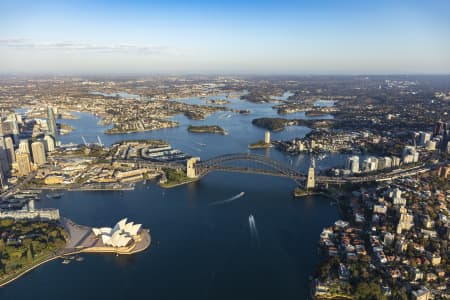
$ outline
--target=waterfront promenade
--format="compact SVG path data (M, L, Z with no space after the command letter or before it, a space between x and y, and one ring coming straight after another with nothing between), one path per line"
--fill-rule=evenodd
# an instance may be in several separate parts
M137 237L133 237L133 241L128 247L113 247L105 245L93 233L91 228L87 226L77 224L67 218L61 218L60 223L66 230L69 236L68 240L64 248L54 252L49 256L41 258L28 267L23 269L0 282L0 288L18 279L27 273L40 266L56 259L83 253L114 253L118 255L132 255L143 251L150 247L151 243L151 239L150 230L146 229L142 229Z

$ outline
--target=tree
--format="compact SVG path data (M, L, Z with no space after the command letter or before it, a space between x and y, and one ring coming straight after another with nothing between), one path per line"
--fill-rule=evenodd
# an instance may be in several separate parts
M27 259L29 263L32 263L33 259L33 253L32 255L31 245L30 245L27 250Z
M363 282L361 282L357 287L354 294L355 299L360 300L377 300L383 297L382 296L381 290L379 285L373 282L369 283Z
M402 288L394 290L392 295L393 297L393 299L406 300L408 300L408 295L406 290L405 287L402 287Z

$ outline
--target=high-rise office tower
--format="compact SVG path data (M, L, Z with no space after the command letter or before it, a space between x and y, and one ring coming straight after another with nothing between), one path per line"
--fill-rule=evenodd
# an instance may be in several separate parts
M15 146L19 141L19 129L16 114L13 113L8 115L6 120L3 124L7 127L7 132L12 136Z
M419 135L419 144L422 145L426 145L429 140L430 142L431 136L431 134L426 132L420 132Z
M3 190L4 187L6 183L6 178L3 173L1 166L0 167L0 191Z
M366 159L362 162L362 171L365 172L369 172L376 171L378 168L378 159L375 157L370 157Z
M53 137L52 137L49 135L45 135L44 139L46 150L46 151L51 152L53 152L55 149L55 143Z
M46 163L46 157L44 144L40 141L37 141L32 143L31 148L32 148L33 162L38 165L41 165Z
M10 165L16 162L14 147L14 143L12 138L10 137L5 137L4 142L5 142L6 150L8 161Z
M19 147L18 148L19 152L23 153L27 153L30 154L30 150L29 143L28 139L21 139L19 143Z
M348 158L346 164L346 169L350 170L353 173L358 173L359 171L359 157L357 156L352 156Z
M434 135L443 135L443 131L447 128L447 124L440 120L436 122L434 128L434 132L433 130Z
M16 152L16 157L17 165L19 176L26 176L31 173L30 155L27 153L26 152L22 153L19 151Z
M58 145L57 130L56 121L53 108L52 107L48 107L47 111L48 119L48 126L50 135L54 138L55 144Z
M6 146L4 138L1 134L0 136L0 163L3 173L6 174L8 173L10 169L9 167L10 165L8 161Z

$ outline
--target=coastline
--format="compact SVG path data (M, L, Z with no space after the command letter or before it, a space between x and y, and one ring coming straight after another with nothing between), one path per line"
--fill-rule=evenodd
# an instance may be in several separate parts
M54 254L43 258L43 261L38 261L20 271L16 274L11 274L12 277L8 277L0 281L0 288L1 288L19 279L26 274L44 264L60 258L73 255L85 253L106 253L111 254L111 253L123 255L133 255L144 251L150 247L152 241L149 229L142 229L139 235L139 240L127 247L114 248L112 247L96 246L81 248L78 249L74 248L67 248L73 242L69 239L64 248L54 252ZM61 224L66 228L66 226L79 226L68 219L62 218Z
M8 279L4 279L7 281L3 282L4 281L0 282L0 288L1 288L18 279L25 275L27 273L46 263L54 260L61 257L56 255L57 256L52 256L38 263L34 264L29 267L22 270L17 274L13 275L14 277Z
M180 186L194 182L198 181L201 178L192 178L194 179L178 183L159 183L159 187L167 189L172 188Z

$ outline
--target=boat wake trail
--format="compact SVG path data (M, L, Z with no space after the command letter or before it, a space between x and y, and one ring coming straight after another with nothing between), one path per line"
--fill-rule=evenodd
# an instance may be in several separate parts
M231 202L240 198L244 196L245 193L243 192L240 193L232 197L225 200L223 200L211 203L212 204L209 204L210 206L219 205Z
M258 230L257 230L255 221L253 215L250 215L249 218L249 225L251 236L252 238L256 240L257 244L259 245L260 242Z

